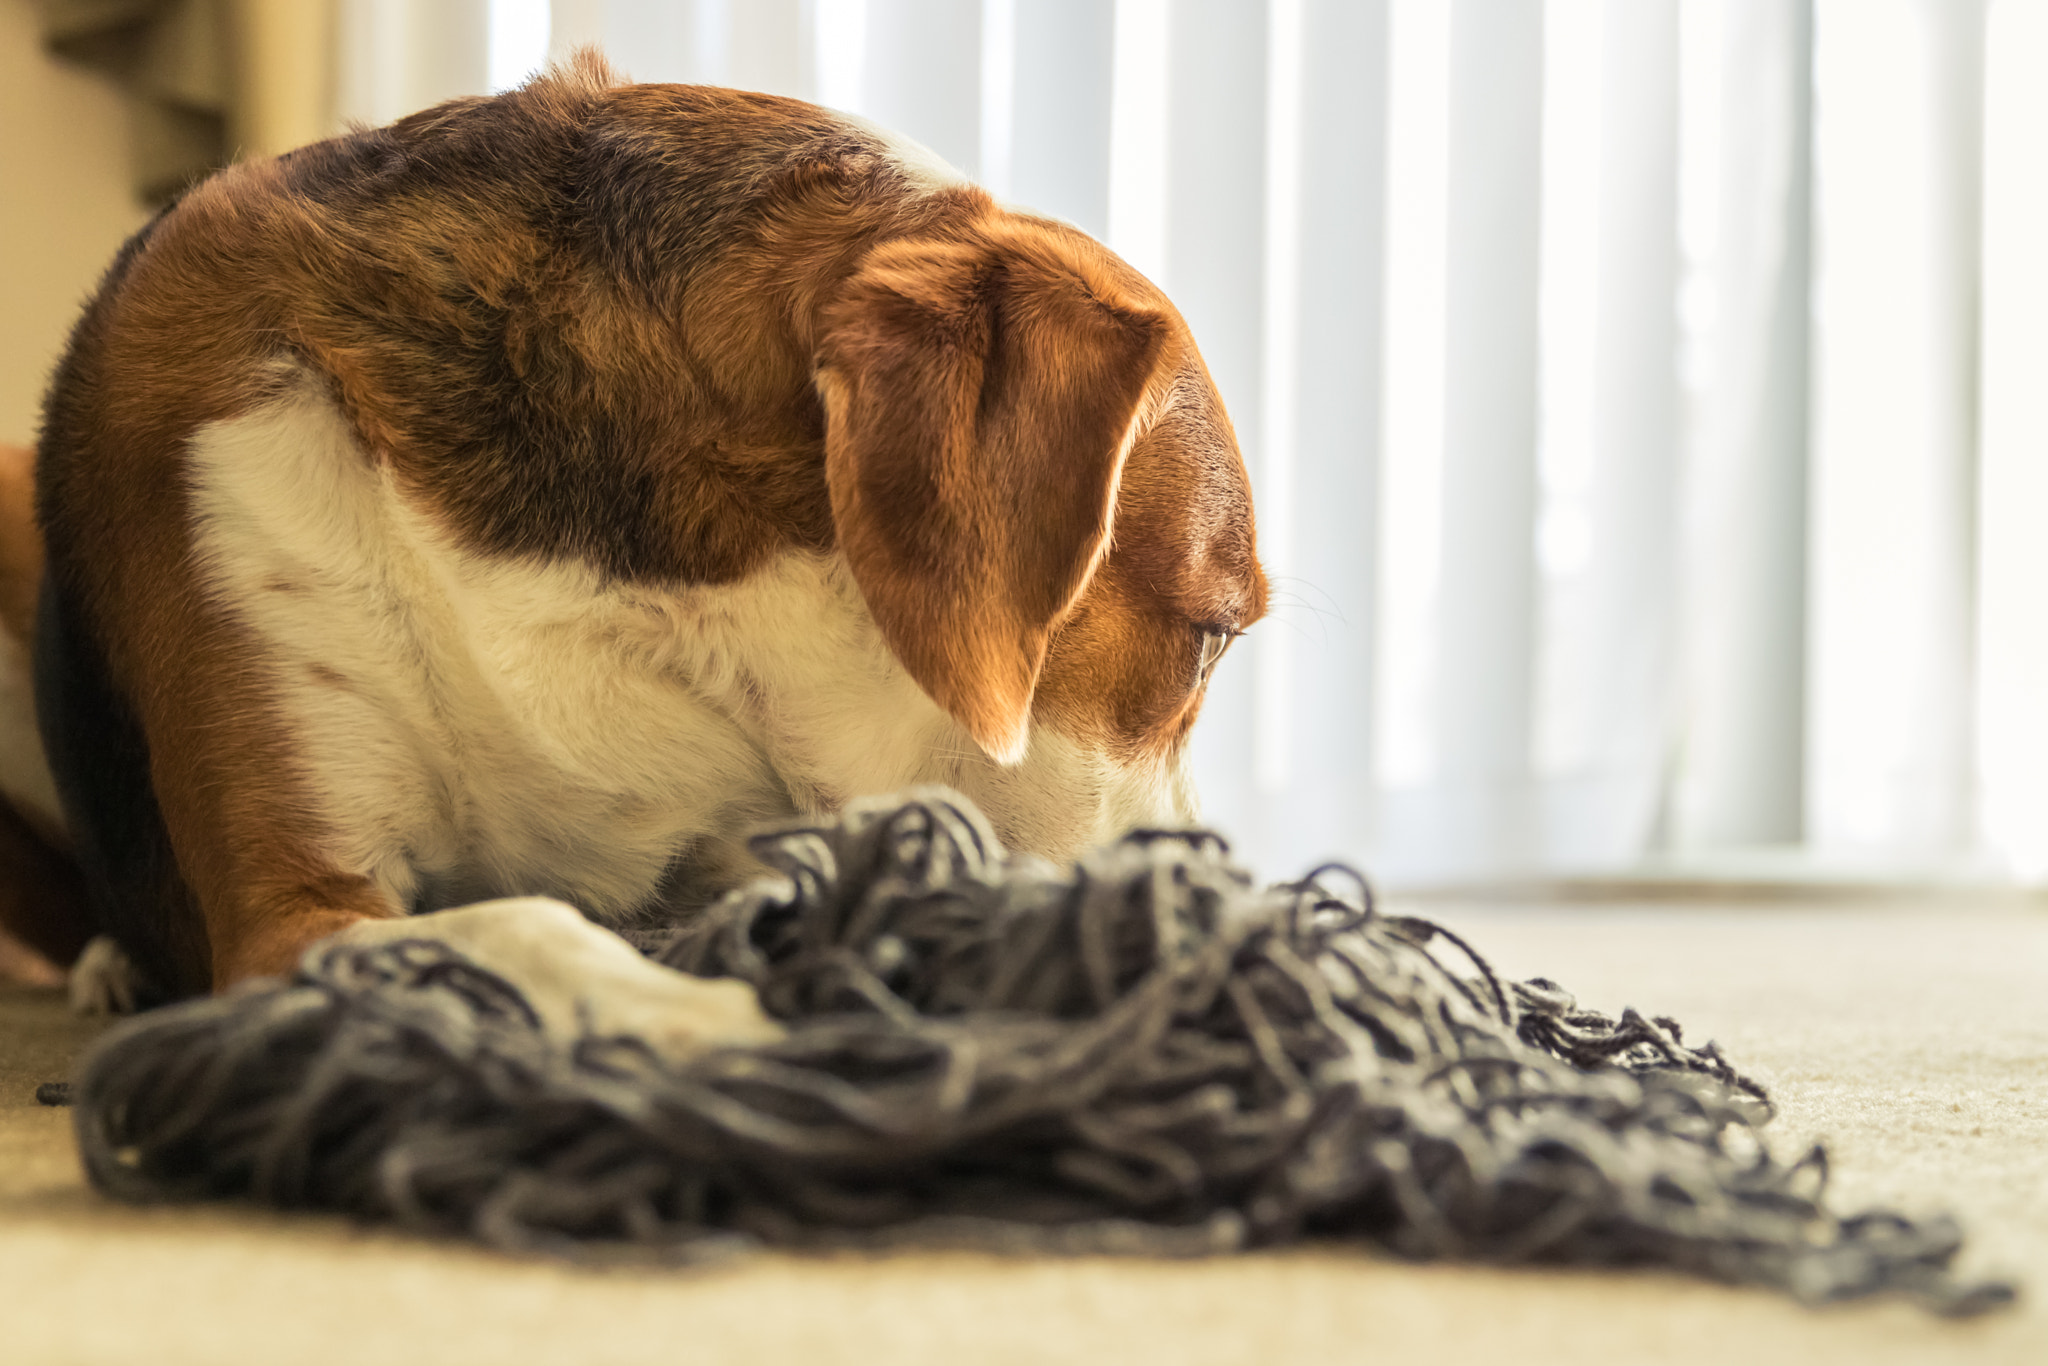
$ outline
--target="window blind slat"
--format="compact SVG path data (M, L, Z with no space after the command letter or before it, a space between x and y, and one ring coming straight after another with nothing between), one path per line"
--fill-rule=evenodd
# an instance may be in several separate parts
M1569 0L1595 28L1585 46L1594 66L1585 73L1589 120L1569 129L1584 145L1565 149L1551 136L1548 157L1591 161L1587 183L1565 183L1556 164L1545 166L1546 229L1561 197L1584 198L1581 241L1587 278L1545 267L1545 334L1560 319L1583 329L1584 385L1570 393L1546 392L1545 405L1584 405L1572 421L1545 413L1544 502L1538 529L1544 580L1538 618L1535 757L1542 794L1544 860L1554 866L1585 870L1626 864L1647 844L1671 755L1677 446L1677 11L1675 0ZM1545 76L1554 109L1566 78L1559 61ZM1552 0L1553 26L1565 6Z
M1115 7L1100 0L1025 0L1012 9L1014 75L1008 196L1021 205L1067 220L1099 239L1108 235L1110 133Z
M615 65L641 82L683 83L716 80L723 56L701 50L699 18L716 12L718 0L673 0L661 5L611 5L606 18L604 46Z
M1422 783L1386 796L1378 843L1410 876L1483 875L1527 867L1535 853L1530 767L1533 642L1538 241L1543 7L1525 0L1454 0L1449 12L1447 137L1443 254L1442 441L1434 604L1429 625L1432 676L1425 704L1431 754Z
M1971 715L1975 614L1975 319L1983 9L1975 0L1935 6L1912 0L1824 0L1818 8L1819 320L1815 440L1809 836L1825 845L1886 860L1954 857L1974 838Z
M2042 192L2039 138L2048 124L2048 91L2039 78L2048 61L2048 4L2041 0L2004 0L1991 11L1986 97L1982 424L1978 753L1983 783L1985 835L2011 869L2036 883L2048 880L2048 613L2042 610L2042 587L2048 583L2048 388L2048 264L2040 245L2048 240L2048 195Z
M1172 8L1167 29L1167 157L1165 231L1166 274L1175 302L1191 327L1226 404L1257 489L1261 471L1255 444L1261 431L1262 344L1265 256L1267 5L1249 0L1185 0ZM1207 817L1241 831L1256 830L1264 808L1254 787L1259 632L1254 632L1232 649L1214 676L1189 756Z
M803 0L724 0L725 69L722 80L738 88L798 98L808 98L805 82Z
M1692 263L1704 315L1695 322L1696 367L1686 485L1681 764L1672 789L1670 842L1681 852L1793 843L1803 834L1806 743L1810 308L1812 241L1812 9L1807 0L1727 0L1714 6L1718 29L1695 32L1701 84L1687 116L1709 122L1689 132L1691 148L1712 161L1690 169L1702 255Z
M340 69L337 95L338 117L380 124L450 98L486 92L489 82L489 0L451 0L435 5L408 4L401 0L341 0L336 17Z
M1268 387L1268 401L1292 406L1288 451L1266 451L1266 459L1291 458L1284 510L1270 498L1258 508L1262 531L1284 519L1286 535L1264 543L1276 596L1272 619L1260 632L1286 649L1286 667L1264 699L1290 722L1276 740L1284 745L1285 813L1260 832L1265 866L1293 867L1336 855L1363 859L1370 806L1379 467L1387 116L1388 15L1382 0L1307 0L1300 15L1298 184L1293 279L1282 282L1295 294L1291 375Z
M981 6L961 0L867 0L866 58L859 113L914 140L972 178L978 173L980 148Z

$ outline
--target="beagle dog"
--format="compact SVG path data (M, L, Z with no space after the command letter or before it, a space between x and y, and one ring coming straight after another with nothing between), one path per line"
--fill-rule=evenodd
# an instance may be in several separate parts
M125 246L76 330L49 394L36 479L47 557L35 642L39 725L96 916L153 997L198 993L284 970L324 936L419 933L399 917L515 896L435 924L492 923L482 940L547 938L566 924L559 902L613 928L674 917L758 872L743 850L749 828L915 783L945 783L973 797L1012 846L1056 858L1132 825L1194 817L1183 746L1218 655L1265 607L1246 473L1221 401L1184 322L1152 283L1077 229L1003 206L921 150L850 117L787 99L703 87L620 84L591 56L502 96L464 100L210 177Z

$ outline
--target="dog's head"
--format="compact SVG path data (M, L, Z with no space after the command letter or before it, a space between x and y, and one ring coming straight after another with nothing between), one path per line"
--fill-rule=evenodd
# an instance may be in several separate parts
M1256 558L1249 483L1224 407L1183 321L1150 282L1090 239L1064 226L997 211L965 231L895 240L874 249L824 310L815 379L826 410L826 471L839 547L883 637L912 679L969 735L987 760L947 772L1026 846L1055 853L1133 823L1194 818L1182 752L1212 670L1230 641L1264 613L1267 585Z

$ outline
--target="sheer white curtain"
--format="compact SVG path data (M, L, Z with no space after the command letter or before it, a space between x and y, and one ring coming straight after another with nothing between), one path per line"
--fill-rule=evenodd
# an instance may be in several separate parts
M1278 607L1220 670L1196 743L1208 814L1266 868L1351 856L1397 884L1675 866L1724 867L1747 853L1872 872L2048 874L2048 455L2048 193L2038 169L2048 0L546 0L343 0L345 113L379 119L448 93L505 84L580 43L597 42L634 77L743 84L857 110L920 140L998 193L1094 231L1162 284L1185 311L1223 389L1251 465Z

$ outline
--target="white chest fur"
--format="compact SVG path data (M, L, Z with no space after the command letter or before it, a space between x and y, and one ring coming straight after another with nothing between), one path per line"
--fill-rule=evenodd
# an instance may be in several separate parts
M426 909L496 895L555 895L602 919L624 917L665 889L678 896L728 885L745 871L736 838L767 818L832 810L848 797L923 782L951 783L975 797L1012 841L1054 855L1127 823L1192 814L1177 774L1130 772L1062 737L1038 730L1022 766L997 769L910 680L884 645L843 565L833 556L787 553L738 584L666 589L604 582L582 563L516 561L468 552L359 447L334 405L309 381L281 401L195 434L191 447L196 550L210 585L255 637L326 825L327 854L341 870L369 874L403 906Z

